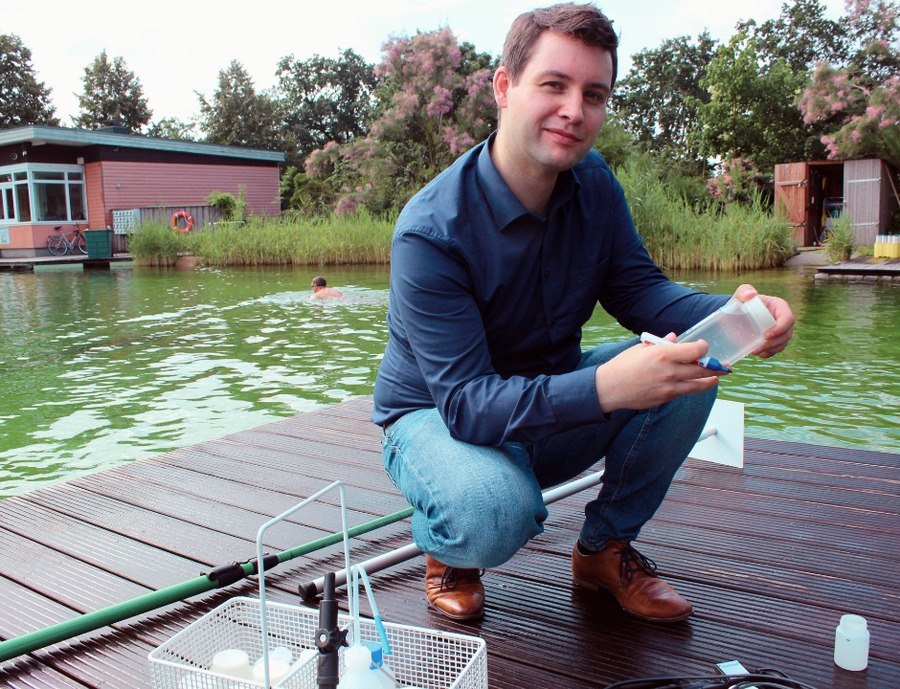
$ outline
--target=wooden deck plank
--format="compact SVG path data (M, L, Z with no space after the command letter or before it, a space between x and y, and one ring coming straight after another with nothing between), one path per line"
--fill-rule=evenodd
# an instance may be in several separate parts
M779 463L779 457L793 457L798 459L803 463L811 461L831 460L858 465L862 468L868 465L891 468L896 468L896 454L882 451L872 451L855 448L815 445L789 441L755 438L747 438L744 445L748 451L759 453L761 460L768 456L771 462Z
M149 589L112 574L102 568L71 558L64 558L32 541L3 529L0 533L0 553L5 561L15 561L17 566L13 577L9 571L3 571L4 575L50 599L82 612L100 608L147 593Z
M483 622L469 626L442 619L428 609L421 583L424 565L420 557L373 578L382 614L387 621L482 635L488 643L491 689L577 687L598 688L618 679L655 674L707 674L715 662L736 657L749 667L774 666L820 689L886 689L900 672L900 598L896 595L898 455L747 439L744 471L690 461L680 472L661 511L644 529L639 546L696 606L696 615L683 625L653 625L625 616L610 597L572 589L569 557L589 495L574 496L553 505L546 531L507 563L486 573L487 613ZM195 577L208 566L253 556L259 524L336 478L347 480L352 518L357 522L404 508L405 502L381 470L378 430L367 421L372 401L363 398L306 414L0 502L0 599L11 602L0 610L0 637L9 638L144 591ZM0 665L0 687L116 687L144 689L149 686L147 653L217 603L239 593L256 596L253 580L53 646ZM865 673L850 673L835 668L831 660L834 626L845 611L865 615L872 631L871 664ZM280 566L268 580L271 599L297 604L296 586L342 563L338 546ZM336 500L330 497L270 533L271 547L288 547L336 528ZM355 561L408 543L408 523L403 522L353 542ZM154 570L154 552L163 565Z
M176 554L184 554L197 561L209 564L218 563L223 553L255 552L255 541L231 536L215 531L210 531L183 521L102 497L85 490L67 486L73 490L62 490L49 493L38 491L21 496L23 500L57 511L68 516Z
M175 584L185 579L182 572L199 567L196 561L161 550L86 523L65 516L38 506L25 504L27 511L22 509L24 504L10 501L0 501L0 522L5 528L61 554L97 564L108 570L132 573L134 581L148 586L163 587Z

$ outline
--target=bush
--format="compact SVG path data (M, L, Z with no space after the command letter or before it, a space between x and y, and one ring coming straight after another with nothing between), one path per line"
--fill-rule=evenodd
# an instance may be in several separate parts
M770 181L767 175L762 174L756 167L752 161L739 158L733 158L722 162L720 173L708 180L707 187L711 197L724 203L741 203L747 205L751 205L760 198L760 194L765 192Z
M151 222L146 222L139 225L138 229L129 234L129 251L134 257L135 265L156 266L170 266L174 264L180 254L192 253L197 238L195 232L181 233L175 231L167 225Z
M242 221L245 219L246 205L244 198L245 188L241 185L238 197L228 192L213 192L205 199L208 205L219 210L224 221Z
M667 269L748 270L780 266L796 251L788 222L773 215L759 193L752 194L748 205L691 202L686 196L673 194L671 181L665 181L656 164L648 157L633 157L616 173L625 190L635 224L655 262Z
M836 262L850 260L854 247L854 239L853 224L851 219L847 214L843 214L835 219L831 229L828 233L823 245L827 259L832 263Z
M316 218L285 214L281 217L268 219L252 218L241 227L223 226L205 229L198 234L194 252L206 265L253 265L327 265L388 263L394 221L394 217L376 218L363 210L354 214Z

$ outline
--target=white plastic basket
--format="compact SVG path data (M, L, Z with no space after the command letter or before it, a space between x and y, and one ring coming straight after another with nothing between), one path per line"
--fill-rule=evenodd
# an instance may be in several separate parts
M315 650L315 635L319 625L318 609L266 602L264 576L260 576L260 599L235 597L211 611L165 642L149 654L152 689L256 689L265 683L233 678L210 670L213 656L224 649L242 649L249 655L251 664L268 655L271 648L284 647L291 650L295 662L306 648ZM383 623L392 654L385 657L401 687L410 686L425 689L487 689L487 655L485 641L478 637L389 623ZM289 674L271 686L286 689L318 689L317 653L304 662L293 665ZM373 619L359 618L359 641L379 641L378 630ZM262 535L266 528L296 511L326 491L329 487L267 523L260 530L258 541L260 565L262 558ZM339 626L353 629L351 615L340 614ZM349 564L346 519L344 514L345 560Z
M259 601L253 598L237 597L226 602L174 636L150 653L151 685L155 689L258 689L262 683L228 677L209 670L213 655L225 648L241 648L247 651L252 662L262 656ZM393 653L385 658L400 684L430 689L487 689L487 656L485 642L482 638L396 624L383 623ZM318 610L270 602L266 604L269 645L288 647L297 659L304 649L314 648L315 632L318 627ZM317 689L317 662L315 656L273 686L288 689ZM379 641L374 621L364 618L360 620L360 641ZM339 618L341 626L350 626L351 617L341 614Z

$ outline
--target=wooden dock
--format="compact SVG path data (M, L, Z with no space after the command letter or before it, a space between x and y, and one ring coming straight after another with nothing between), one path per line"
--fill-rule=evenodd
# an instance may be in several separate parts
M834 264L819 266L815 275L816 281L835 281L895 284L900 283L900 259L876 258L868 256L859 256L846 261L842 261Z
M130 254L117 254L111 257L103 258L88 258L85 254L70 254L60 256L41 256L10 258L0 258L0 271L26 272L30 271L35 272L61 270L107 270L114 266L122 264L130 264L134 261Z
M584 493L553 504L546 531L504 566L486 572L487 607L485 620L470 626L448 621L427 610L422 583L424 560L419 557L372 578L378 603L385 621L480 635L487 642L491 689L598 688L622 679L648 676L713 674L715 662L738 658L748 669L775 668L817 689L887 689L900 686L900 618L898 520L900 455L748 438L743 471L690 460L680 472L661 511L643 532L638 546L695 606L695 616L676 625L653 625L626 616L606 594L588 594L571 587L569 556L581 522ZM348 485L351 527L407 506L381 469L378 430L368 422L371 400L359 399L0 501L0 638L9 639L194 578L217 565L254 558L257 531L263 523L338 478ZM234 595L257 595L253 579L0 663L0 686L19 688L149 688L148 653L211 608ZM340 529L339 511L334 498L309 506L269 532L266 541L274 553ZM866 616L872 638L869 669L854 673L835 668L832 659L835 627L842 613ZM340 566L340 549L333 547L278 566L270 578L270 599L297 604L296 586ZM400 522L356 539L350 556L356 562L409 543L408 522Z

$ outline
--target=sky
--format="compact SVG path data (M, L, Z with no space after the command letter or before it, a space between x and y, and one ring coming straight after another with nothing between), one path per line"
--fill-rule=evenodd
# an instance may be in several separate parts
M78 109L77 95L83 91L84 69L105 49L110 60L121 56L140 82L153 114L152 122L171 116L187 122L196 121L199 110L197 91L210 100L217 86L219 70L225 70L233 59L241 63L253 80L258 93L275 85L278 60L289 55L300 61L316 55L334 59L350 48L372 64L380 62L382 45L389 37L449 27L460 41L472 42L477 51L499 56L507 29L516 15L547 3L535 0L317 0L238 2L209 2L205 0L156 0L146 3L85 0L0 0L0 32L17 34L32 53L32 66L38 79L51 89L51 99L62 126L71 126ZM620 78L630 70L632 54L657 47L666 39L686 35L694 37L705 30L722 42L733 36L736 22L752 18L759 23L779 16L783 0L597 0L597 4L611 20L620 37ZM824 0L827 16L834 20L843 15L844 0Z

